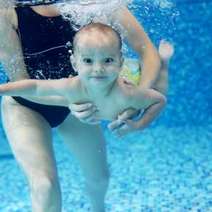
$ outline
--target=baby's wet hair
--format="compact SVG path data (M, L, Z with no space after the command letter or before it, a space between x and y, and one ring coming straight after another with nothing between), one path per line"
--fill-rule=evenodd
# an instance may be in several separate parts
M89 24L84 26L76 33L74 38L73 41L73 53L77 46L77 44L81 35L85 33L93 32L95 31L100 32L106 35L108 33L114 34L115 37L117 37L118 42L120 50L122 49L122 39L118 31L115 30L115 29L108 25L101 23L93 23L93 22Z

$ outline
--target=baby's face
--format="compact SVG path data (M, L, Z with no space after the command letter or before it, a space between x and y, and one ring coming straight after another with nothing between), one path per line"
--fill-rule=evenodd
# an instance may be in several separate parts
M101 86L105 86L110 84L114 82L117 78L121 69L122 65L122 58L119 43L117 38L113 35L96 35L95 37L92 32L92 36L84 35L80 36L77 42L77 46L73 55L72 62L76 70L77 71L82 82L88 85L95 86L93 85Z

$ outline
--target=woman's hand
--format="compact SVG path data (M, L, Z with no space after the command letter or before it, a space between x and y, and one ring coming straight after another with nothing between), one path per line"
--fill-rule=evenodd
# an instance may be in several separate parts
M133 121L134 118L135 120L137 116L140 116L140 111L139 111L132 109L128 109L126 110L118 116L118 118L109 124L108 127L114 134L120 137L121 137L128 134L132 132L134 132L140 129L140 126L138 125L138 121Z
M95 125L100 123L100 121L96 116L97 108L91 103L84 103L82 104L70 104L69 107L70 111L71 109L71 114L77 118L82 122L88 124ZM74 76L70 74L69 77L70 78L74 77Z
M117 120L114 121L108 125L108 128L114 133L118 136L122 136L127 134L138 130L142 130L149 126L152 122L160 113L164 108L166 104L166 97L160 93L151 89L147 89L146 92L146 98L149 97L152 101L151 105L150 105L146 108L143 110L137 111L132 109L128 109L118 116ZM145 94L145 89L144 92Z
M71 104L70 103L69 108L71 111L72 115L79 119L82 122L87 124L91 124L95 125L100 123L100 121L96 116L97 109L96 106L91 103L84 103L82 104Z

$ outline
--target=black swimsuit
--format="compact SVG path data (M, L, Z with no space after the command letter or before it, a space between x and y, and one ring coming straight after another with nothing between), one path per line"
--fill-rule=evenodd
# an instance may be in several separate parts
M17 7L16 11L18 19L18 27L17 32L21 41L22 48L24 57L24 61L26 65L27 71L31 79L57 79L69 77L69 75L76 75L72 67L69 59L70 55L67 51L71 49L71 45L75 34L75 30L73 29L69 20L65 20L62 16L50 17L43 16L36 13L29 7ZM39 104L32 102L20 97L13 97L17 102L21 104L34 110L42 115L49 123L51 127L55 127L62 123L71 111L67 107L55 106L51 106Z

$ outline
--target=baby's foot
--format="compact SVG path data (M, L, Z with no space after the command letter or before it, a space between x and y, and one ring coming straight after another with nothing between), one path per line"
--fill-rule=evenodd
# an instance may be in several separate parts
M163 40L161 40L159 46L159 54L162 60L162 61L166 62L170 61L169 60L172 56L174 52L174 48L172 44L167 41Z

